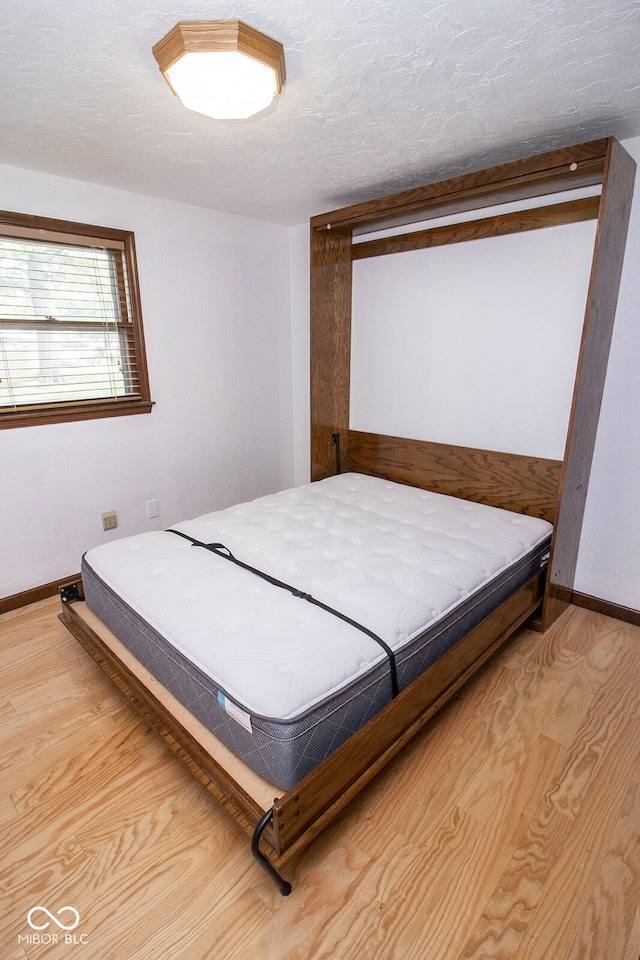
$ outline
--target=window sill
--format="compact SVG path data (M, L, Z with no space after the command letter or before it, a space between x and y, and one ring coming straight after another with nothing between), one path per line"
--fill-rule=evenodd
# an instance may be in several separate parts
M90 402L72 404L63 404L58 408L54 408L26 411L28 410L0 413L0 429L77 421L82 420L150 413L154 404L149 400Z

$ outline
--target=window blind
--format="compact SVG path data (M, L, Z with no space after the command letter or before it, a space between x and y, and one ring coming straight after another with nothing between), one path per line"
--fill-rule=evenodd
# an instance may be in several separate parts
M136 367L131 362L130 328L126 278L120 252L99 248L0 238L0 407L7 409L74 400L139 396Z
M79 418L65 415L73 408L80 410L80 416L109 415L108 411L95 414L85 408L146 402L150 406L141 338L141 324L136 324L125 242L42 229L0 224L0 421L22 414L46 415L37 422Z

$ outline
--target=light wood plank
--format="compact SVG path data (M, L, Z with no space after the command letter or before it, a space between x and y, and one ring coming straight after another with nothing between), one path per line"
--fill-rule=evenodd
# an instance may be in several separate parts
M573 607L544 636L524 629L443 711L288 869L295 891L285 899L251 859L245 834L138 717L86 655L75 656L75 642L58 622L56 601L0 618L0 662L13 679L0 708L4 736L0 740L2 852L0 878L5 922L0 932L0 955L15 960L65 960L69 948L18 943L29 909L40 902L54 909L69 903L79 910L92 960L209 960L213 957L277 960L503 960L637 960L640 941L640 629ZM32 659L40 638L50 683L39 680Z
M637 909L635 915L631 931L625 947L624 953L621 960L637 960L640 956L640 909Z
M560 811L575 818L588 791L591 779L597 776L607 751L614 752L631 727L640 728L640 715L637 710L640 699L640 687L629 687L629 677L634 675L634 668L637 662L637 651L623 651L617 658L616 667L594 696L587 712L566 754L565 761L549 791L550 800ZM630 738L623 748L636 766L638 749ZM634 725L626 722L629 716L636 718Z
M399 766L390 776L388 790L392 791L394 811L400 811L396 817L407 835L412 836L414 820L435 819L448 804L452 795L460 795L466 788L478 769L499 745L522 708L537 699L542 672L529 658L540 641L540 635L523 630L502 653L466 685L453 704L428 727L423 737L403 751ZM525 652L525 656L513 656L521 647ZM408 764L404 758L411 756Z
M498 882L505 872L521 839L525 824L530 821L542 800L545 784L558 762L558 745L540 736L523 765L495 805L493 817L477 834L474 843L466 848L464 861L449 882L443 885L438 874L431 875L434 889L438 890L438 902L431 914L422 920L422 941L424 945L437 941L439 949L432 949L433 960L445 960L460 956ZM416 952L412 955L418 960L420 954Z
M535 696L528 700L514 717L500 743L496 745L460 798L460 805L477 819L486 824L494 814L496 806L525 763L538 738L549 709L556 705L572 681L574 670L561 657L540 674Z
M594 696L593 683L588 674L587 669L582 661L574 673L572 681L559 701L543 721L542 729L545 734L556 741L568 746L573 742L591 704Z
M589 780L576 813L574 824L548 883L543 892L535 917L524 938L518 954L518 960L546 960L549 956L570 958L577 935L583 924L583 918L608 851L611 838L622 812L629 786L628 771L625 767L625 759L631 751L635 757L640 730L634 721L626 720L618 728L618 735L611 742ZM593 946L594 955L609 960L608 944L599 941ZM640 891L636 889L632 897L637 901Z
M571 821L553 807L544 799L539 806L509 864L460 955L461 960L479 960L490 956L494 960L510 960L515 957L525 932L532 920L544 889L571 825Z
M635 855L640 848L640 784L632 783L627 790L622 809L583 918L582 926L575 940L570 960L597 960L601 955L600 944L606 944L611 958L622 956L628 939L631 935L636 907L636 892L640 884L640 866Z

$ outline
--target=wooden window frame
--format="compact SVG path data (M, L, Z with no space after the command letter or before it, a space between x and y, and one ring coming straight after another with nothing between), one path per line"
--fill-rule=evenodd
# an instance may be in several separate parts
M151 399L147 366L134 235L131 231L4 211L0 211L0 235L35 240L49 241L53 239L71 244L100 244L107 248L121 250L126 270L126 282L123 270L118 270L118 285L123 287L128 280L128 316L122 319L122 326L126 327L131 347L130 357L138 371L138 388L135 397L122 397L90 400L58 401L0 412L0 429L147 413L151 412L153 403Z

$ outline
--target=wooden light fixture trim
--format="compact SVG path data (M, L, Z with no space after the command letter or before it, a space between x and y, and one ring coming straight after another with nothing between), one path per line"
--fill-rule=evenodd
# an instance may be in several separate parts
M153 54L162 72L175 94L176 92L167 77L167 72L185 53L239 52L273 69L276 83L276 94L280 94L286 78L285 73L284 50L282 44L238 20L234 21L201 21L179 22L164 38L153 46Z

